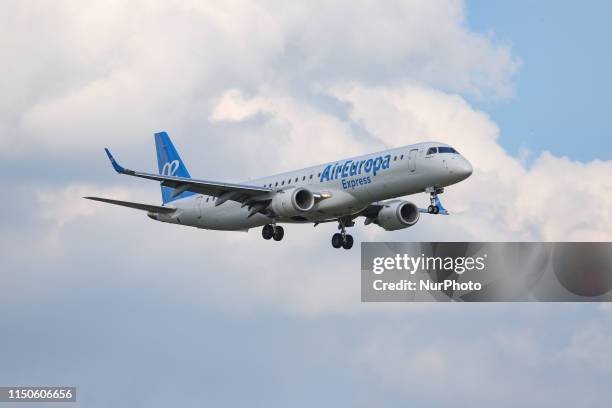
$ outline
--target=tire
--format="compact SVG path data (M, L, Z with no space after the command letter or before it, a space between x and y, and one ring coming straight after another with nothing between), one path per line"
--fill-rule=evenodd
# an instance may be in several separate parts
M332 246L337 249L341 247L343 245L343 241L342 236L340 233L335 233L332 237L331 243L332 241Z
M428 213L430 214L434 214L434 207L435 206L431 205L428 208Z
M284 231L283 227L279 226L278 226L274 229L273 238L276 241L280 241L283 239L284 235Z
M348 250L352 248L354 241L353 237L352 236L347 234L345 237L345 240L342 246L344 249Z
M262 230L262 236L265 240L269 240L273 237L274 231L274 229L272 225L268 224L264 226Z
M437 205L433 207L434 211L434 214L438 214L440 210L438 206Z

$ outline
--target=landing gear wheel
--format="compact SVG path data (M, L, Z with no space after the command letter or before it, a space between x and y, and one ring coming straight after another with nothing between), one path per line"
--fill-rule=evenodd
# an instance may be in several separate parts
M335 233L332 237L332 246L337 249L341 247L343 244L343 239L341 234L339 233Z
M440 210L440 208L438 205L439 199L438 201L437 195L443 193L444 189L442 188L435 188L435 189L432 187L425 190L430 193L430 205L428 208L428 213L431 214L439 214Z
M270 224L268 224L264 226L262 230L262 236L265 240L269 240L273 237L274 233L274 227Z
M342 245L343 248L347 250L352 248L354 241L352 235L348 235L348 233L345 237L344 243Z
M283 227L279 226L277 226L274 228L273 239L276 241L280 241L283 239L284 235L284 231Z

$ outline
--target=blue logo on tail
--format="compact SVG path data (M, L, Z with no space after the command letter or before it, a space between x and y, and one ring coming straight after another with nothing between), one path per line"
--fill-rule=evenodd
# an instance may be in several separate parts
M166 132L155 133L155 140L159 170L159 174L165 176L174 177L191 178L191 177L186 167L175 148ZM161 189L163 202L164 204L182 198L196 194L190 191L183 192L179 195L173 196L174 192L174 188L166 187L162 185Z

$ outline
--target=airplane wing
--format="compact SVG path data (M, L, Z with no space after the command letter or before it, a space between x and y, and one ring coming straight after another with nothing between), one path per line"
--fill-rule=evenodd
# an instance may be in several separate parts
M167 214L172 213L176 211L176 209L168 207L160 206L138 203L109 199L97 197L83 197L83 198L91 200L132 208L151 212Z
M364 216L368 220L374 220L377 216L379 212L383 207L384 209L384 203L382 202L373 202L360 213L359 214L360 216Z
M214 204L219 205L228 200L236 201L241 203L266 200L271 198L269 193L272 193L272 189L263 187L219 182L172 176L163 175L134 171L120 166L106 147L105 150L114 168L118 173L157 181L161 182L163 186L175 189L174 195L176 196L186 191L190 191L201 194L219 197Z

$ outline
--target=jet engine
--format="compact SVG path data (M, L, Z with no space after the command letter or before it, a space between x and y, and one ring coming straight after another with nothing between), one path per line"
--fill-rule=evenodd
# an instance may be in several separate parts
M374 222L384 229L388 231L398 230L412 226L418 222L420 214L417 206L411 202L398 200L396 201L385 203L385 205L379 212Z
M279 216L286 217L293 217L309 211L315 206L315 199L311 191L301 187L293 188L294 189L280 191L275 194L270 204L270 209Z

